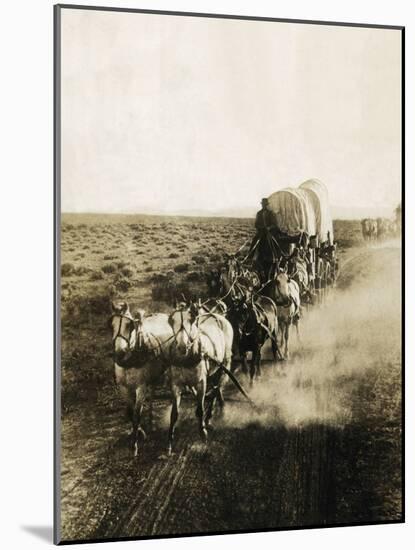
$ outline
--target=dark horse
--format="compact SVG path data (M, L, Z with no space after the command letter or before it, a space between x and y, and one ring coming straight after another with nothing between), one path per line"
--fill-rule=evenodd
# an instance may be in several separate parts
M262 284L272 278L278 264L283 260L289 260L291 256L291 251L294 246L302 247L306 246L307 238L306 234L301 234L297 236L291 236L276 229L272 230L264 230L257 235L257 243L252 247L250 255L252 256L256 255L254 262L260 276Z
M225 265L218 269L209 273L206 279L209 291L209 295L213 298L218 298L225 303L227 307L231 306L235 299L243 298L247 290L256 290L260 285L260 279L259 275L256 271L249 269L245 266L234 256L228 254Z
M251 385L255 378L259 378L261 374L261 350L267 340L271 340L272 349L275 361L282 358L281 354L278 347L278 315L277 308L273 300L265 296L256 295L251 295L235 300L228 312L228 318L234 330L234 345L240 355L244 372L248 374L248 368L247 353L252 351L252 356L249 371Z

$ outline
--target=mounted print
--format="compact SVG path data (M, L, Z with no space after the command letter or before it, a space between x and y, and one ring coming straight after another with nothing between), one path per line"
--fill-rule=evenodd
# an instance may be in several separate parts
M55 459L55 543L67 543L403 522L403 304L402 300L404 28L400 27L61 5L55 7L55 160L56 284Z

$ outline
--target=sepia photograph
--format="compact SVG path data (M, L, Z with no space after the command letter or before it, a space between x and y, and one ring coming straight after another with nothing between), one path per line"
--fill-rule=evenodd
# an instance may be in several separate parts
M60 5L54 7L55 57L55 203L57 282L55 401L55 543L62 543L218 534L403 522L403 317L404 157L403 124L404 27Z

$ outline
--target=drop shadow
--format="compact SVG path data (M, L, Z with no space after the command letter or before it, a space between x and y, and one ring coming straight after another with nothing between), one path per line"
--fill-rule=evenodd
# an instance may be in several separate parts
M44 541L49 543L53 543L53 528L52 526L24 525L20 527L24 531Z

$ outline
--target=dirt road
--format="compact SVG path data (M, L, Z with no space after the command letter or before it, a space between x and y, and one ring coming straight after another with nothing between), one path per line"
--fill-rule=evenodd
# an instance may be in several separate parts
M250 393L261 408L256 414L231 388L227 393L227 411L223 419L216 418L208 447L199 442L193 402L189 395L184 399L177 431L177 443L174 455L168 459L163 455L166 444L169 409L167 391L160 387L155 400L155 426L140 457L134 459L126 441L129 427L122 404L111 384L99 390L89 401L64 415L62 426L62 540L283 528L297 526L401 520L401 509L400 274L400 248L387 246L368 250L356 249L344 262L337 289L325 307L304 313L301 344L293 336L292 357L282 370L267 362L264 368L264 378Z

